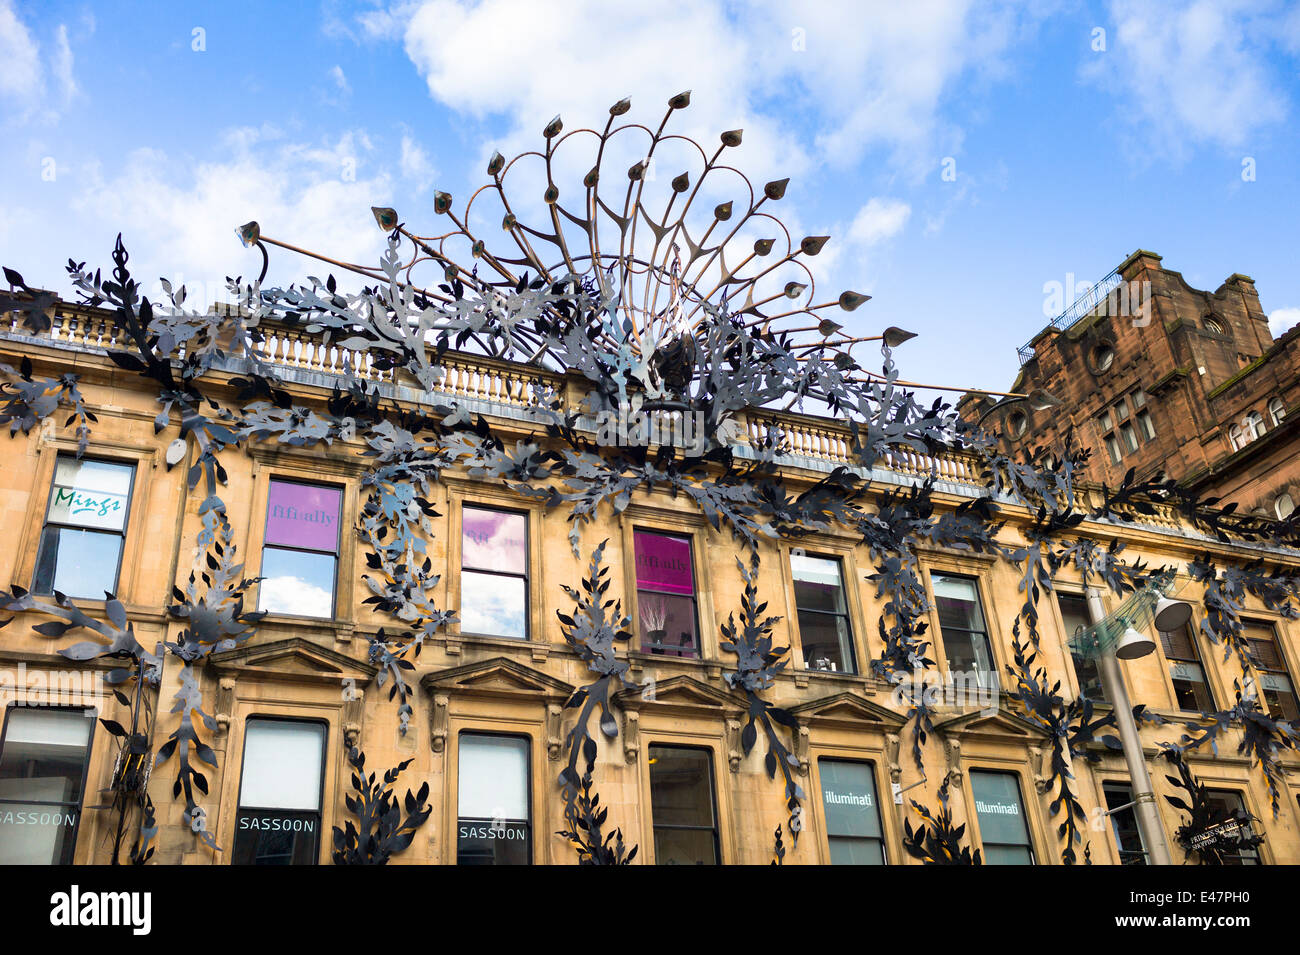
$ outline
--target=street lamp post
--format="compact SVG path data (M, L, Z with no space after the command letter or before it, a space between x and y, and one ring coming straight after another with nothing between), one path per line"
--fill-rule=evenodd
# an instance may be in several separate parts
M1134 799L1135 816L1153 865L1172 865L1172 859L1160 818L1140 738L1116 654L1109 648L1097 655L1101 677L1108 697L1112 703L1123 751L1128 767ZM1107 616L1098 588L1088 587L1087 592L1087 603L1093 626L1100 624Z

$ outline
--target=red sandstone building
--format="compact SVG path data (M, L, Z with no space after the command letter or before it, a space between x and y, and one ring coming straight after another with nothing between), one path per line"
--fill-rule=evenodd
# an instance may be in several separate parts
M1241 510L1286 517L1300 499L1300 398L1300 324L1274 340L1251 277L1234 273L1214 292L1190 288L1179 272L1162 268L1160 255L1140 249L1020 349L1022 367L1011 390L1026 393L1038 388L1061 400L1060 406L1038 411L1026 400L966 396L958 406L967 420L981 420L1012 449L1058 455L1071 428L1075 445L1092 449L1084 479L1115 486L1132 467L1139 479L1167 476L1201 493L1237 502Z

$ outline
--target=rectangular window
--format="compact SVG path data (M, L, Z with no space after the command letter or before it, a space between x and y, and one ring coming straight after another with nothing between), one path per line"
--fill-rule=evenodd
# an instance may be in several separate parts
M1300 708L1292 681L1278 647L1272 626L1262 622L1243 621L1243 633L1258 664L1260 687L1260 696L1271 717L1277 720L1290 721L1300 719Z
M493 735L466 732L459 735L457 865L527 865L531 863L530 792L529 774L530 766L529 741L526 737Z
M720 865L720 853L710 751L702 749L651 745L649 751L652 821L657 865Z
M976 582L971 578L940 574L931 574L932 583L944 649L949 668L953 673L972 672L983 687L997 688L998 680Z
M1080 654L1071 649L1071 655L1081 695L1095 702L1109 702L1106 696L1097 660L1090 656ZM1074 638L1081 628L1088 628L1090 620L1084 595L1057 592L1058 605L1064 625L1067 644Z
M1109 455L1113 463L1119 463L1122 459L1122 454L1119 442L1114 433L1104 435L1105 444Z
M1012 773L972 770L969 774L983 848L984 863L992 865L1034 865L1034 857L1026 823L1024 809L1017 777Z
M20 707L9 706L0 743L0 864L68 865L72 863L95 721L94 710Z
M1215 706L1195 642L1194 632L1189 622L1179 631L1166 633L1160 630L1160 641L1170 668L1170 675L1174 690L1175 700L1181 710L1197 712L1214 712Z
M1132 424L1126 422L1120 426L1119 431L1125 447L1129 452L1135 452L1138 448L1138 443L1134 429Z
M652 653L696 658L700 655L697 631L697 617L691 539L684 537L636 529L633 534L637 587L637 601L642 649Z
M835 759L819 759L818 764L831 860L832 865L884 865L886 861L883 848L883 838L872 763Z
M323 774L327 727L322 723L293 720L251 718L246 722L241 783L231 864L240 865L317 865L321 846Z
M810 669L856 673L849 619L839 560L793 554L791 558L799 632L806 666Z
M1217 815L1247 810L1240 793L1232 790L1207 790L1208 802ZM1218 851L1222 865L1243 866L1261 865L1261 861L1257 850L1252 848L1245 849L1233 848ZM1248 838L1252 833L1248 824L1243 827L1242 834Z
M133 465L85 459L60 454L57 459L37 561L33 591L41 594L62 593L66 596L103 600L106 592L116 594L134 474Z
M259 610L276 613L329 618L334 616L342 493L341 488L273 479L269 483L267 514L259 591Z
M1121 865L1148 865L1148 860L1137 821L1131 788L1127 784L1107 782L1103 784L1103 791L1120 860Z
M462 523L460 621L462 633L528 639L528 540L527 517L522 513L465 505L462 510Z

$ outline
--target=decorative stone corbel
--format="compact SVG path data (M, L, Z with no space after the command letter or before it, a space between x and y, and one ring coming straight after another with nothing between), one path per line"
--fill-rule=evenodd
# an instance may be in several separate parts
M639 728L639 711L624 708L622 723L623 749L625 762L629 764L635 764L638 759L640 749Z
M535 663L545 663L549 656L550 646L548 643L539 643L531 643L531 660Z
M436 753L444 752L446 740L449 734L449 697L445 694L434 694L430 715L430 737L432 750Z
M901 767L899 761L899 757L901 746L901 736L897 733L890 732L885 734L885 751L891 783L901 783Z
M224 734L228 732L232 719L234 704L236 681L234 677L227 676L219 679L216 705L214 718L217 724L217 733Z
M796 757L798 761L798 771L801 776L807 777L809 773L810 754L810 730L805 724L800 723L793 736Z
M444 641L444 649L447 655L452 656L460 656L463 648L463 642L457 636L447 635Z
M945 739L944 746L947 765L947 771L946 778L952 787L961 788L963 775L961 760L961 741L956 739Z
M562 741L561 737L563 708L559 703L549 702L547 706L547 714L546 725L548 758L553 761L560 759L562 748Z
M1050 771L1045 765L1044 759L1046 754L1043 746L1034 745L1029 747L1032 760L1032 778L1035 788L1040 795L1047 792L1050 784Z
M364 691L354 686L347 687L343 709L343 717L342 728L345 747L350 750L358 744L361 735L364 713Z
M741 720L734 718L726 718L726 730L729 766L732 773L738 773L742 755L741 739L742 729Z

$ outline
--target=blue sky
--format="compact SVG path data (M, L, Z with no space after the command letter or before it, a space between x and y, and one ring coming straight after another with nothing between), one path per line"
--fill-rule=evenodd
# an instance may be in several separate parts
M1300 209L1300 6L1275 2L1124 3L802 2L610 4L607 0L358 3L100 4L0 1L0 260L37 285L62 289L67 258L107 265L113 238L121 230L141 276L180 278L201 298L219 293L224 275L256 271L232 229L252 218L274 237L359 261L374 261L383 239L369 215L370 205L394 205L411 226L433 225L433 190L464 196L483 181L486 156L533 147L556 112L571 126L603 124L608 105L630 94L635 119L656 123L672 93L694 91L683 129L711 142L723 129L746 129L733 161L756 180L792 176L781 211L794 231L835 237L817 262L819 287L859 289L875 296L850 319L864 333L893 323L920 333L897 356L906 378L996 389L1009 384L1017 367L1015 349L1043 326L1047 283L1100 278L1137 247L1157 251L1195 287L1214 289L1234 271L1252 275L1277 331L1300 320L1297 214ZM280 254L269 278L284 281L322 269Z

